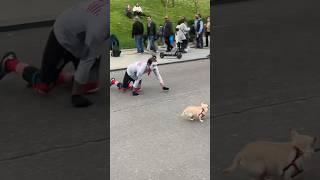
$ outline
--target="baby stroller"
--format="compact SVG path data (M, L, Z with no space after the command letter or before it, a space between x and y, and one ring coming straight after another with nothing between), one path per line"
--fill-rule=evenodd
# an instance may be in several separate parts
M169 39L171 44L173 44L173 49L169 52L161 52L160 54L160 58L164 58L166 56L175 56L179 59L183 58L182 57L182 53L180 52L180 48L177 45L177 44L174 39L174 36L171 36Z

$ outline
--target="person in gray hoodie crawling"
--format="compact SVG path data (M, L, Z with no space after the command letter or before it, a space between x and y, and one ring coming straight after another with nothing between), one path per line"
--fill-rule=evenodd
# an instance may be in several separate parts
M41 69L29 65L19 60L14 52L9 52L5 53L0 62L0 80L9 73L14 72L22 77L28 84L31 87L41 94L47 94L54 86L64 83L73 83L71 98L72 104L76 107L87 107L93 103L83 95L89 93L93 93L99 89L99 63L101 55L107 51L107 41L109 37L108 26L109 24L107 14L108 5L107 0L92 0L90 1L84 1L63 12L56 20L50 33L43 55ZM75 68L74 74L61 71L68 62L72 62Z

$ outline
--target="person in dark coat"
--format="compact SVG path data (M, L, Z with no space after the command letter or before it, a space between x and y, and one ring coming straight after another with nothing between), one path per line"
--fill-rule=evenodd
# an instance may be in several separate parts
M137 48L137 52L139 53L143 53L144 51L143 42L143 38L144 28L142 23L140 22L139 17L135 17L135 21L132 28L132 38L135 38L135 43Z
M155 53L157 50L155 44L156 35L157 35L156 25L152 20L151 16L148 16L147 19L147 32L148 40L150 44L150 50L153 50Z
M165 39L165 42L167 46L167 52L170 52L171 51L173 47L170 42L170 36L174 35L172 24L173 23L169 20L168 16L165 16L165 20L163 28L163 35Z

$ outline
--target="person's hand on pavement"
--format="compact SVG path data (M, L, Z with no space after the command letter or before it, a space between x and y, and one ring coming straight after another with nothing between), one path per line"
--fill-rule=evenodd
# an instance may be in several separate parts
M160 82L160 84L163 90L167 90L165 91L169 90L169 88L165 86L163 82Z

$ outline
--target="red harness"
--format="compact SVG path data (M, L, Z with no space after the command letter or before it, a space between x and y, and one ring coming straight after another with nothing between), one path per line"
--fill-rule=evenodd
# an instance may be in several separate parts
M294 167L296 171L291 177L293 178L303 172L304 170L299 168L297 164L296 165L296 161L303 155L303 153L298 147L294 146L294 148L296 152L295 158L294 158L290 164L283 169L283 173L282 176L284 176L286 172L290 167Z
M199 115L200 116L202 116L199 118L203 118L205 115L203 112L205 111L203 107L202 110Z

